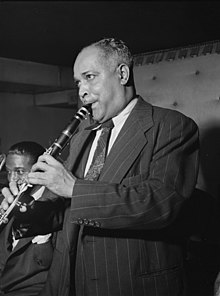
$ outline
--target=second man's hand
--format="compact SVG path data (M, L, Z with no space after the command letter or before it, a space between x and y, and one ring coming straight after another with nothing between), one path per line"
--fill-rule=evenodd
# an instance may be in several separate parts
M10 206L14 201L19 192L20 192L16 182L15 181L11 181L9 184L9 189L8 187L4 187L2 190L2 194L4 197L4 198L0 206L0 210L1 218L3 223L7 223L8 222L8 218L7 217L3 219L3 215L5 216L6 211L8 211L8 209ZM19 211L22 212L26 212L27 210L26 204L24 203L19 206ZM10 214L9 212L8 214Z

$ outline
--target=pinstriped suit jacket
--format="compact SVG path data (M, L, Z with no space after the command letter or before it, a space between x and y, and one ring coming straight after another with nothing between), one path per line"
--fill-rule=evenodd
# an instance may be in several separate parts
M68 295L70 285L72 289L69 295L74 295L74 271L75 273L75 292L77 296L131 296L141 295L152 296L172 296L183 295L184 290L182 236L175 222L185 202L190 196L196 183L198 168L198 131L196 123L179 112L152 106L140 98L129 116L115 142L106 160L99 181L88 181L78 178L75 184L70 209L66 214L63 231L58 235L56 249L49 279L45 295L61 296ZM91 131L83 130L73 140L68 162L68 167L77 177L81 177L86 160L82 154L84 144Z

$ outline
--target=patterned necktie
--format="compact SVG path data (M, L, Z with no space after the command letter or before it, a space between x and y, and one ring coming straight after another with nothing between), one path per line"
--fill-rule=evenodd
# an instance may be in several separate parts
M102 127L102 131L100 136L98 140L97 146L94 154L92 162L88 171L84 179L87 180L97 180L104 165L105 160L107 152L108 143L110 136L111 130L114 126L112 119L111 119L102 124L101 129Z

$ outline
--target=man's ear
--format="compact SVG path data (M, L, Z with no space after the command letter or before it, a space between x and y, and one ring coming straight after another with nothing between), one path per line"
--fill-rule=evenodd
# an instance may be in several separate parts
M129 79L130 74L130 70L128 66L125 64L120 64L117 69L118 74L122 85L126 85Z

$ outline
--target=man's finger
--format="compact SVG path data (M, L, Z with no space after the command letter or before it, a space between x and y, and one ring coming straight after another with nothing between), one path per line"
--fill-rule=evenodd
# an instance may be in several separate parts
M44 162L38 162L34 164L31 169L31 172L42 171L46 171L48 168L48 164Z
M17 182L16 181L12 181L9 183L9 187L10 189L12 194L15 196L18 194L19 190L18 189Z
M9 205L4 199L1 204L1 208L5 211L8 209ZM2 212L1 210L1 214L4 214Z
M9 189L10 188L5 187L2 189L2 193L5 198L3 201L4 202L12 203L14 199L14 197Z

